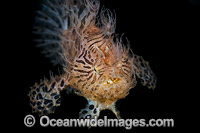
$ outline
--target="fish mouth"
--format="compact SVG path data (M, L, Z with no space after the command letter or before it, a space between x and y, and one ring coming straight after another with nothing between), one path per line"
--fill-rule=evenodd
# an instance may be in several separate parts
M105 85L109 85L114 84L120 81L122 79L118 78L112 78L110 79L105 81L104 84Z

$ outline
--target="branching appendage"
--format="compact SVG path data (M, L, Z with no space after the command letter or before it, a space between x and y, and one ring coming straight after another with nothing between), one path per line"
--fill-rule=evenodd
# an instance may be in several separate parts
M51 113L54 113L56 108L59 106L60 106L61 100L60 92L65 89L69 85L68 82L66 75L63 75L59 76L51 77L50 81L46 80L48 79L41 80L39 84L37 83L32 87L28 95L30 99L30 104L32 108L32 112L34 113L35 112L39 114L40 116L43 115L47 115Z

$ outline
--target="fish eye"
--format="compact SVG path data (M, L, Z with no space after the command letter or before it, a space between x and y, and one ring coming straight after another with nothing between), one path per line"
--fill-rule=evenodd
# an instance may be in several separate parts
M97 71L96 67L95 66L94 69L96 73Z
M95 65L94 70L95 72L99 74L99 72L96 66Z

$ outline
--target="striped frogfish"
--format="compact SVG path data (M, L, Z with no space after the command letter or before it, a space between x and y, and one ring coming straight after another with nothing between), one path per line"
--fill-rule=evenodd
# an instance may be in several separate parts
M80 110L79 114L79 118L90 118L99 117L101 111L107 109L111 110L115 114L117 118L120 118L120 114L115 105L118 100L126 97L129 93L130 89L135 87L137 82L136 77L145 86L152 89L156 88L156 77L150 67L148 62L143 59L143 57L137 55L132 52L129 41L124 42L122 37L115 33L116 25L116 15L111 10L104 8L100 8L100 0L45 0L42 5L41 9L36 12L33 28L33 33L37 36L35 40L38 47L39 46L44 54L54 65L58 64L63 67L63 72L54 76L49 79L44 78L40 83L36 83L31 87L28 95L30 99L30 103L33 113L37 113L40 115L47 115L55 112L56 108L61 105L61 91L67 91L72 88L75 94L85 97L88 103L85 108Z

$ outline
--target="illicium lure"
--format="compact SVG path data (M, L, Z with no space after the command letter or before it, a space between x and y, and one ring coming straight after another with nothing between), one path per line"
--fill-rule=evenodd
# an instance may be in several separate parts
M125 98L128 94L130 89L136 87L136 77L141 79L141 83L149 88L155 89L156 83L156 78L149 65L141 56L136 55L132 52L128 40L126 45L122 42L122 38L117 36L115 32L116 17L109 9L103 9L99 10L100 4L99 0L45 0L41 10L36 13L34 28L33 32L39 37L35 41L37 42L39 47L43 48L43 53L49 58L52 63L62 65L64 72L59 75L54 77L52 76L50 80L45 79L31 87L31 91L29 93L30 101L33 111L39 113L39 115L47 115L50 113L54 113L56 107L60 106L60 92L68 89L69 87L74 89L74 93L87 99L88 103L86 107L80 111L79 118L91 118L98 117L101 110L108 109L114 112L117 118L120 118L119 111L116 109L115 104L119 99Z

